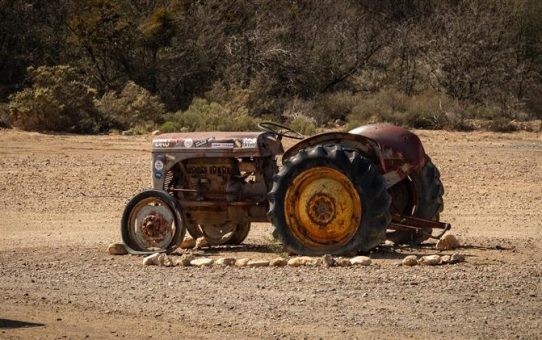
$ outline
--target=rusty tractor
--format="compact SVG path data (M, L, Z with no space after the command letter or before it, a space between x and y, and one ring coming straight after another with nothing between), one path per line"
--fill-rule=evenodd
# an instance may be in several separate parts
M288 252L315 256L325 254L340 255L372 249L387 239L399 244L417 244L429 238L439 238L451 225L439 221L439 214L443 208L443 188L438 170L426 153L419 138L404 128L383 124L365 125L348 132L329 132L307 138L286 126L269 122L259 123L261 132L226 132L172 133L157 135L152 141L152 174L153 188L139 193L129 201L122 216L121 227L122 239L130 253L139 254L174 251L183 240L186 230L195 238L205 237L209 245L236 245L242 243L248 235L252 222L271 222L275 229L274 233ZM301 140L285 152L281 138L291 138ZM278 165L281 154L282 167ZM436 236L434 229L440 229Z

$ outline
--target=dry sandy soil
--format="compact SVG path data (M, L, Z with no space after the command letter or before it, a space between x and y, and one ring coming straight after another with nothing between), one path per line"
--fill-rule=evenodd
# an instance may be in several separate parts
M172 268L143 266L140 256L109 256L105 250L110 242L119 240L119 219L127 199L150 184L150 137L98 136L59 136L1 130L0 138L0 338L304 338L542 338L542 135L532 133L499 134L482 132L468 133L417 131L441 173L446 190L443 220L453 223L453 231L462 241L460 252L466 255L466 263L434 267L401 267L396 265L406 254L433 254L433 247L388 249L372 253L373 265L366 267L330 268ZM268 244L271 225L261 223L253 228L245 246L208 253L213 257L226 254L237 257L276 258Z

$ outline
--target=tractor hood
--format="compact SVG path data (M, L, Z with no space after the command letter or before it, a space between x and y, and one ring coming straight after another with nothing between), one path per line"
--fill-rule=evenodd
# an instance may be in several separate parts
M197 153L206 152L211 154L220 153L232 153L239 157L254 156L265 156L273 154L282 154L283 150L281 142L273 134L265 132L192 132L188 133L169 133L156 136L153 140L152 144L153 152L168 152L172 151L179 152L193 152Z

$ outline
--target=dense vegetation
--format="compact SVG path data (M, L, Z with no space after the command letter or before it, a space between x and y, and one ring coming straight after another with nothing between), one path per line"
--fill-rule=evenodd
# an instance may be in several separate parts
M208 0L0 0L0 126L14 126L31 130L95 133L112 129L139 131L152 129L161 125L163 130L251 129L260 118L285 121L309 134L318 126L337 123L355 124L381 120L414 127L467 129L469 118L486 119L494 129L511 129L510 121L542 119L542 0L426 0L276 1Z

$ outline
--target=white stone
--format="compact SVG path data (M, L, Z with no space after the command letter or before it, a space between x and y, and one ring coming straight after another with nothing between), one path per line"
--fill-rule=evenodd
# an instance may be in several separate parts
M112 243L108 246L108 250L109 254L114 255L123 255L128 254L128 252L124 244L122 243Z
M161 253L158 257L156 263L157 261L157 265L161 266L170 267L174 266L174 264L170 257L166 254L165 253Z
M245 258L240 258L242 259L237 259L235 263L235 266L240 267L246 267L249 261L249 259Z
M221 266L231 266L235 265L236 261L236 259L234 258L220 258L216 260L215 259L214 265Z
M457 253L455 253L451 255L450 259L450 263L455 263L464 262L465 260L465 256L461 254Z
M196 249L200 249L209 245L207 239L204 237L199 237L198 239L197 237L194 248Z
M458 239L452 234L445 234L436 244L436 249L441 250L452 250L460 247L460 243Z
M426 256L420 257L419 264L423 265L427 265L431 266L438 265L441 263L441 259L439 255L430 255Z
M402 260L401 264L405 266L414 266L418 264L418 259L416 255L408 255Z
M287 265L288 263L288 261L286 259L282 258L274 258L270 263L271 266L278 267L283 267Z
M340 258L335 260L336 264L336 265L342 267L351 266L352 264L348 258Z
M201 258L197 258L191 261L190 264L192 266L200 267L205 266L210 266L214 263L213 259L202 257Z
M158 259L160 255L160 253L157 253L150 255L144 258L143 260L143 264L146 265L158 265Z
M369 266L371 263L372 262L370 258L366 256L358 256L351 258L350 261L352 265L358 265Z
M196 258L193 254L183 254L180 258L180 259L176 261L176 265L181 266L188 266L192 265L189 263Z
M317 259L307 256L298 256L300 257L295 257L288 260L288 266L296 267L303 266L312 266L317 265Z
M195 247L196 245L196 240L189 236L188 236L184 238L179 247L182 249L190 249Z
M249 260L247 264L248 267L264 267L269 266L269 261L265 260Z

